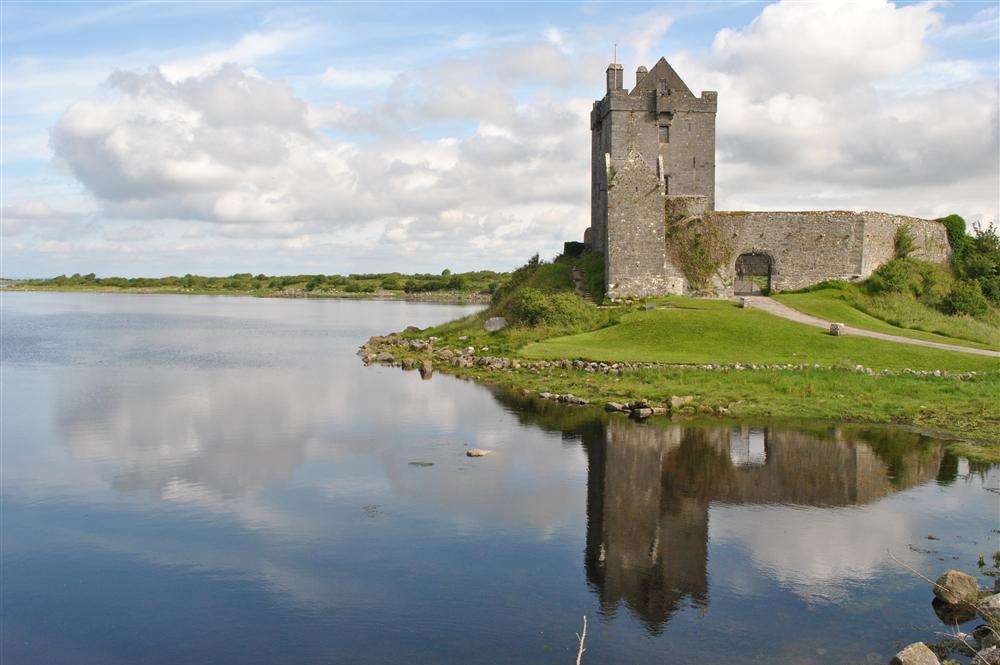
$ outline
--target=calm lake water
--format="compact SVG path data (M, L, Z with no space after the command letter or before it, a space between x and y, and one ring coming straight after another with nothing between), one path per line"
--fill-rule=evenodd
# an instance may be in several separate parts
M2 663L38 663L573 663L582 616L589 621L585 663L885 663L900 644L931 637L944 628L931 607L929 586L892 562L889 552L931 576L953 566L974 571L979 553L997 550L1000 474L946 454L941 442L911 433L853 426L651 421L640 425L592 410L541 403L441 375L422 381L418 373L361 365L354 351L371 334L448 320L473 309L416 303L85 294L3 293L2 298ZM487 458L467 459L466 446L492 449Z

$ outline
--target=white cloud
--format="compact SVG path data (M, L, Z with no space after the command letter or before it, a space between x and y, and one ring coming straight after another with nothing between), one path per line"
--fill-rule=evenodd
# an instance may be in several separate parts
M316 32L313 28L304 27L274 30L266 32L252 32L245 35L231 46L195 57L179 60L162 65L159 69L167 79L173 82L204 74L229 63L236 63L242 65L250 65L264 57L278 53L300 44Z
M643 27L639 29L633 44L634 56L636 60L636 64L651 67L660 56L654 53L658 44L673 23L673 19L670 15L653 13L642 20Z
M379 87L387 85L395 78L397 72L384 69L371 69L356 67L348 67L340 68L331 66L326 69L320 77L322 82L327 85L341 87Z
M724 208L830 208L879 209L928 216L958 211L970 218L997 219L998 144L996 86L979 65L966 61L935 60L927 38L942 22L934 3L899 7L887 2L841 3L780 2L767 8L745 29L724 29L716 35L708 61L683 53L671 59L693 88L719 90L718 143L718 203Z

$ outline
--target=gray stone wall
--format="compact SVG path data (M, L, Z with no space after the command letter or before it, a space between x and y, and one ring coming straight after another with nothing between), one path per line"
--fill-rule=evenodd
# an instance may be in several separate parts
M900 227L908 226L915 240L915 248L911 257L934 262L946 262L950 256L950 247L944 226L938 222L912 217L894 215L878 212L860 212L865 222L865 235L861 271L862 277L867 277L881 265L892 259L894 255L896 234Z
M826 280L854 281L869 277L874 270L893 258L896 232L901 226L909 226L915 238L915 250L911 256L931 261L947 262L950 252L945 229L937 222L910 217L874 212L819 211L779 212L715 212L704 215L705 224L719 224L730 243L731 259L720 270L715 285L719 295L732 296L736 259L743 253L765 254L771 261L771 288L777 291L798 289Z
M608 224L605 277L607 295L612 298L627 297L646 297L669 292L683 284L671 284L666 272L666 258L665 229L663 221L664 199L660 181L641 155L634 151L617 165L608 192Z
M863 248L864 224L859 214L843 212L711 212L704 216L704 223L718 225L730 247L731 253L729 260L720 270L715 286L719 295L731 296L736 275L735 264L740 254L763 254L771 259L771 289L776 290L792 290L830 279L852 280L860 277Z

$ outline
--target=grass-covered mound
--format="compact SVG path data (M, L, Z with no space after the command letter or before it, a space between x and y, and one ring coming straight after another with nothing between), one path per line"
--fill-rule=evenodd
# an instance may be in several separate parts
M551 262L541 262L536 254L528 263L512 273L502 286L495 291L490 307L479 313L423 331L422 336L436 336L478 347L485 346L496 352L512 352L533 341L599 329L617 322L621 310L596 306L595 302L603 298L603 260L599 254L586 252L576 257L561 255ZM503 317L509 326L499 332L486 333L482 324L490 317ZM572 275L575 269L580 274L583 289L592 299L578 295Z
M971 235L966 232L965 222L955 214L939 221L946 226L952 255L949 267L910 258L912 240L904 226L896 237L896 258L877 269L870 278L861 283L825 282L796 293L778 294L777 299L808 314L858 327L920 339L995 349L1000 348L1000 239L994 230L976 227Z
M928 341L973 347L1000 350L1000 327L971 317L947 315L922 303L911 295L898 293L870 296L853 284L840 283L828 285L808 292L780 294L773 296L779 301L806 314L864 329Z
M759 310L739 308L734 302L676 297L662 298L663 307L650 311L635 311L622 315L618 324L580 334L550 338L526 345L519 353L528 358L577 358L598 361L643 361L681 364L694 363L813 364L852 367L858 364L877 369L936 369L962 371L1000 369L1000 361L994 358L913 346L861 337L835 337L818 328L782 319Z

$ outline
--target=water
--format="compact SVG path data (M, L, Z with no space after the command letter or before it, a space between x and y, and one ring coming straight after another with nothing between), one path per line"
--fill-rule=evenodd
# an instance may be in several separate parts
M417 373L360 365L355 348L371 334L446 320L473 310L437 304L167 296L3 293L2 659L6 663L574 663L582 615L589 617L585 663L885 662L900 645L944 629L931 606L928 586L890 560L889 552L930 576L952 566L974 571L978 553L996 550L1000 474L946 454L940 442L908 432L854 426L652 422L636 425L619 416L537 402L439 374L424 382ZM467 459L466 446L492 449L488 458Z

